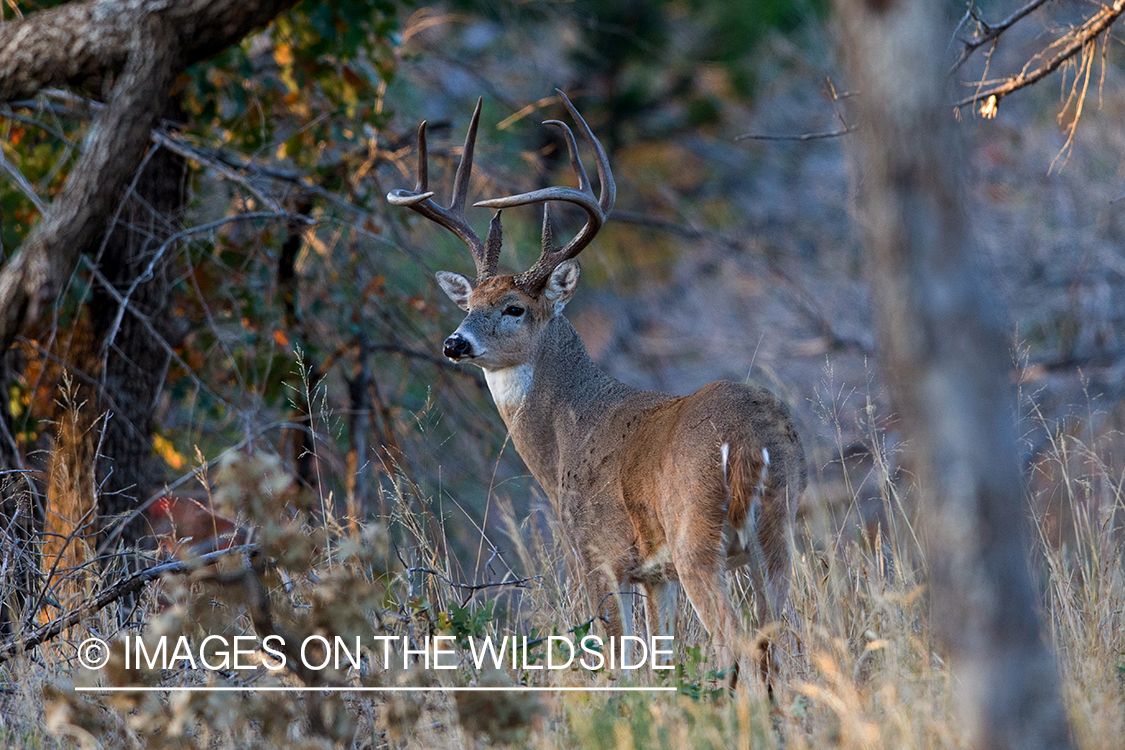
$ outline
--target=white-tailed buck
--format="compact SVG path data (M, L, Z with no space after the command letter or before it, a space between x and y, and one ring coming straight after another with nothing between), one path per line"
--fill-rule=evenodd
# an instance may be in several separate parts
M564 135L579 187L554 187L478 202L474 206L497 209L483 243L464 217L480 108L479 101L469 128L448 209L437 204L428 188L425 121L418 130L418 183L414 190L396 190L387 195L391 204L409 207L454 233L473 252L477 278L441 270L436 276L445 293L468 314L443 346L447 358L480 366L517 450L551 500L575 550L594 606L606 606L609 636L627 634L632 618L631 595L614 596L637 583L643 588L650 634L671 635L680 584L711 637L724 666L735 666L743 630L727 591L726 570L749 564L755 587L759 625L784 616L787 609L793 519L806 479L805 455L788 408L766 389L730 382L711 383L688 397L640 390L615 380L598 369L562 311L576 289L580 269L575 257L592 241L610 213L615 200L615 186L605 151L562 91L562 100L596 157L601 196L596 196L580 160L573 133L562 121L547 121ZM503 276L496 271L501 245L500 209L544 202L542 255L529 271ZM559 248L554 243L549 201L575 203L588 213L588 221L571 241Z

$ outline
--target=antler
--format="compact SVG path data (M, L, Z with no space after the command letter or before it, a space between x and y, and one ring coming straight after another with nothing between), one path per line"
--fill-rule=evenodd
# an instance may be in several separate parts
M548 119L544 124L560 128L566 140L572 167L578 178L579 185L577 189L559 186L550 187L526 193L477 202L473 206L499 209L544 202L544 218L541 256L531 268L515 278L515 284L529 293L537 292L559 264L576 256L591 242L606 220L615 202L616 188L605 150L564 92L557 90L564 104L595 154L601 194L595 197L587 174L579 158L576 141L570 128L562 122ZM574 238L562 248L555 248L548 201L563 201L573 203L583 208L590 218Z
M420 123L418 131L418 151L417 184L413 191L397 189L388 193L387 199L391 204L410 208L455 234L471 250L477 270L478 281L496 274L501 242L500 211L496 213L490 223L487 242L483 244L465 217L466 198L472 167L475 143L482 103L479 98L466 136L461 159L455 177L451 205L445 209L432 200L435 192L428 190L428 159L426 137L426 120Z

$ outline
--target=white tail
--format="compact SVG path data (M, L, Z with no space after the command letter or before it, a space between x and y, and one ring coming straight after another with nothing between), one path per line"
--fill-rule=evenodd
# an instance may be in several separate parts
M414 191L396 190L387 196L391 203L411 208L455 233L470 248L477 266L477 279L442 271L436 275L446 294L468 314L443 346L447 358L480 365L517 450L551 500L577 552L592 603L608 613L608 636L624 635L631 621L631 596L614 596L638 583L643 589L651 634L671 635L681 585L727 666L736 666L743 628L727 593L725 570L749 564L755 582L758 624L784 618L787 611L793 519L806 479L805 455L787 406L765 389L728 382L713 383L684 398L632 388L598 370L562 311L574 292L579 278L578 253L589 244L612 210L616 190L605 152L571 102L560 92L562 100L596 156L601 195L596 195L580 162L574 136L563 122L548 121L565 135L579 188L556 187L473 204L498 209L544 202L542 255L530 270L518 275L497 275L501 240L500 210L493 217L486 242L481 242L466 220L464 211L480 109L479 101L468 132L449 209L436 205L427 184L425 122L419 127L419 181ZM569 243L556 249L547 201L565 201L582 206L589 221Z

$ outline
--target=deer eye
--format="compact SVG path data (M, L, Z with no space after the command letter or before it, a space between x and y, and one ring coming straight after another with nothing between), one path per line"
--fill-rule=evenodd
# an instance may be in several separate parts
M519 317L523 315L525 311L521 306L511 305L503 310L502 315L506 316Z

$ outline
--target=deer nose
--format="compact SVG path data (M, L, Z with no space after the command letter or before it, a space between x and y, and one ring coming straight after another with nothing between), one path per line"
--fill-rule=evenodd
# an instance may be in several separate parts
M471 355L472 347L471 343L465 338L459 334L455 333L446 339L444 343L443 350L444 355L448 358L455 361Z

